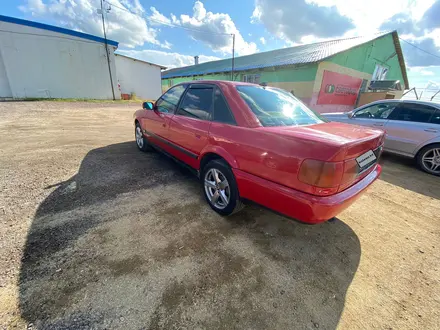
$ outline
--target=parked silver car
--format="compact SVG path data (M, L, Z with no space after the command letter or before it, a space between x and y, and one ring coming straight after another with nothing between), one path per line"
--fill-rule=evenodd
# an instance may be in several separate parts
M384 150L393 153L409 157L416 159L419 166L425 171L435 175L440 176L440 103L405 100L381 100L360 107L349 112L341 113L331 113L323 114L328 120L373 127L383 129L386 133L386 137Z

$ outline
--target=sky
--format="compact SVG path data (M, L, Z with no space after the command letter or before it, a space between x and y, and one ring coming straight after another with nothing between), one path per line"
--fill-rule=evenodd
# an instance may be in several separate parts
M331 0L184 0L104 0L104 6L110 8L106 12L108 38L119 42L119 53L162 65L169 68L194 64L194 56L198 54L200 62L230 57L232 53L232 34L235 34L235 56L244 55L324 40L348 37L369 35L381 31L397 30L401 38L408 42L401 41L411 87L436 89L440 84L440 0L375 0L361 1ZM102 20L96 9L100 7L100 0L18 0L2 3L0 14L41 22L102 36Z

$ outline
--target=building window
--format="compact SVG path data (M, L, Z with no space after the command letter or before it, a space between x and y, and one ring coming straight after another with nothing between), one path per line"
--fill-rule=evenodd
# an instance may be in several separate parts
M247 75L242 75L242 81L244 82L258 84L260 83L260 75L258 74L245 74Z
M373 82L375 80L385 80L388 72L388 68L384 67L386 66L376 65L372 78Z

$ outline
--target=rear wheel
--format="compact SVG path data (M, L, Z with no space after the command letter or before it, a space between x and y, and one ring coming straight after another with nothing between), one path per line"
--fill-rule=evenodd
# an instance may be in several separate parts
M148 142L148 141L144 136L142 132L142 130L139 123L137 122L136 121L135 128L135 134L136 144L139 150L144 151L144 152L149 151L152 149Z
M231 169L223 160L212 160L206 164L202 170L201 177L203 191L205 198L212 209L221 215L225 216L230 215L241 210L243 207L239 194L235 178Z
M417 161L422 170L428 173L435 175L440 176L440 144L434 144L425 147L420 151L417 157Z

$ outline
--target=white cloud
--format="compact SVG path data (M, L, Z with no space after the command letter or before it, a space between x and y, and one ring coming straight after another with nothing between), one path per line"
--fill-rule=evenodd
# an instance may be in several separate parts
M213 51L223 54L232 54L232 34L235 34L235 52L239 55L245 55L254 53L258 51L256 43L252 42L246 42L228 13L215 13L207 11L202 2L196 1L193 7L193 11L192 15L181 14L179 20L174 14L170 14L172 23L187 28L188 33L193 39L204 43L211 47ZM157 17L164 17L168 20L170 20L160 13L152 6L153 15Z
M194 65L194 57L190 55L185 55L174 52L167 52L155 50L128 50L118 49L117 53L153 63L165 66L165 67L170 68ZM207 62L210 61L219 60L220 58L212 56L199 55L199 63Z
M23 6L19 6L19 8L21 11L28 12L32 13L32 15L35 13L43 13L46 11L46 7L42 0L28 0L28 2L26 6L22 5Z
M251 23L259 23L262 15L262 10L261 6L257 5L256 5L252 14L251 19Z
M408 13L414 19L420 19L436 0L413 0L409 1L395 0L387 0L351 1L348 6L346 0L255 0L255 6L251 19L251 23L262 23L269 31L282 40L293 43L307 43L311 40L318 41L340 37L347 37L363 35L369 35L380 30L381 24L386 20L398 13ZM292 17L296 17L295 24L292 24Z
M162 14L154 7L150 7L151 12L152 10L152 15L149 16L149 20L151 25L159 25L163 24L167 25L172 23L171 19L168 18Z
M27 13L31 13L33 17L56 21L58 24L67 28L77 30L99 36L103 35L101 16L97 14L97 8L100 8L100 0L72 0L68 1L62 0L28 0L25 5L19 7L20 10ZM152 28L147 24L146 20L138 16L144 12L144 9L138 0L113 0L111 1L115 6L124 7L139 15L135 15L123 10L113 7L106 16L108 24L107 34L108 38L119 42L121 46L125 46L131 48L149 43L163 47L163 44L157 40L157 30ZM170 47L169 42L165 48Z
M323 8L330 8L331 6L335 6L340 14L351 19L356 28L356 35L368 35L378 30L382 22L397 13L408 10L410 5L413 8L420 6L422 1L412 0L414 1L390 0L385 1L381 0L368 0L368 4L366 1L351 1L349 6L345 0L308 0L308 3L317 5Z
M436 74L433 71L429 70L429 67L412 67L408 68L408 70L411 74L415 74L423 76L432 76Z
M160 47L166 49L171 49L172 45L171 43L165 40L165 41L160 44Z
M261 44L265 45L266 43L266 41L264 37L260 37L260 39L259 39L261 43Z
M270 33L282 40L293 43L297 43L305 35L313 35L319 38L328 38L340 36L354 27L353 22L348 18L340 14L338 10L335 6L322 6L312 3L307 3L306 0L255 0L255 7L251 19L251 23L262 23Z
M183 14L178 17L172 13L169 18L162 14L154 7L150 7L151 13L147 18L145 14L145 10L138 0L112 0L113 8L106 14L108 38L119 42L122 47L134 48L149 43L165 49L171 49L171 43L166 41L160 42L157 37L160 30L156 27L162 25L179 25L186 28L192 39L205 43L215 52L226 54L232 54L232 34L235 34L235 52L239 55L251 54L257 52L257 45L253 42L246 42L229 15L225 13L213 13L206 10L202 2L198 1L194 3L192 16ZM19 6L20 11L28 13L37 18L42 18L49 21L54 21L61 26L99 36L103 35L101 17L96 11L100 6L100 0L27 0L25 5ZM128 9L124 10L117 7Z
M171 16L171 20L173 24L178 24L176 25L180 24L180 22L174 14L169 15Z

